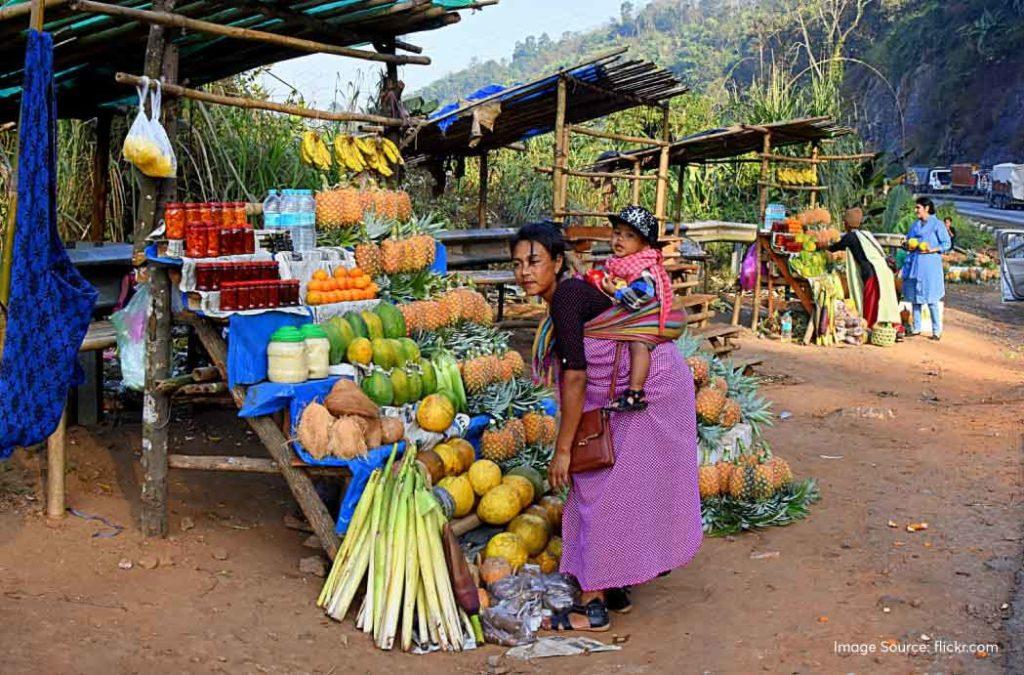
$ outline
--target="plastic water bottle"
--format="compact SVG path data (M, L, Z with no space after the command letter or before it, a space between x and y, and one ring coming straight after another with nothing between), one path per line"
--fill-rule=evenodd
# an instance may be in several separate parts
M781 341L788 342L792 341L792 318L791 313L787 311L783 315L781 319Z
M280 227L280 217L281 195L275 190L270 190L267 197L263 203L264 228L269 229L275 229Z
M300 251L312 251L316 245L315 220L315 200L311 190L296 190L296 199L297 221L292 230L295 250Z

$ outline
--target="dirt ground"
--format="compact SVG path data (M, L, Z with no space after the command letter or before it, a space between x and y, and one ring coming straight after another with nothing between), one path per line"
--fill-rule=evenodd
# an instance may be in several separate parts
M823 498L804 523L707 541L693 564L634 592L635 611L613 619L612 633L625 640L620 652L488 667L487 658L504 652L492 646L464 655L413 656L379 652L349 624L331 623L314 606L321 580L299 572L298 559L315 553L302 545L306 535L284 528L282 517L294 507L283 480L272 476L171 472L171 536L149 541L138 534L138 425L71 430L69 505L126 527L115 537L103 523L71 517L51 528L40 513L37 459L22 452L0 467L0 645L4 673L206 673L481 672L651 673L672 672L1019 672L1006 631L1023 545L1021 421L1024 415L1024 307L1002 307L993 288L952 288L943 342L918 339L889 349L801 347L745 337L739 355L764 357L765 392L790 417L768 432L771 444L801 475L818 478ZM172 446L187 452L261 454L253 436L226 411L205 411L192 421L182 408L172 431ZM986 654L944 653L953 644L992 644ZM929 529L910 533L906 525L926 521ZM845 645L868 651L866 655L841 653ZM894 647L926 653L889 653Z

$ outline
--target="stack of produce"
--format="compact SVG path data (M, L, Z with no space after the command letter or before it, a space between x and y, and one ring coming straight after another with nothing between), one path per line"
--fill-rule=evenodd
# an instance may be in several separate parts
M415 448L406 452L399 473L392 472L394 451L384 468L374 471L358 504L351 523L317 602L333 620L343 621L361 587L365 589L364 599L356 615L355 627L372 636L380 649L390 650L399 636L402 649L409 652L413 647L415 631L418 645L435 645L444 650L459 651L465 646L468 632L482 642L482 634L475 615L479 608L479 598L468 574L462 574L466 561L457 548L450 547L450 531L416 461Z
M318 228L325 230L356 228L372 215L391 221L395 220L405 222L412 218L412 203L408 193L401 190L373 189L362 189L355 187L339 187L322 191L316 193L316 222Z
M367 300L376 298L379 289L377 285L366 272L358 267L348 269L338 266L332 274L322 269L316 270L307 285L306 304L313 306L335 303Z
M318 460L330 456L345 460L367 455L368 450L402 440L405 435L405 428L402 421L393 417L381 417L379 408L353 381L339 380L332 388L322 404L314 401L306 406L297 425L297 438L307 453Z
M805 516L808 506L819 498L813 479L794 484L788 462L772 454L764 436L764 430L774 422L770 404L758 394L759 382L713 355L700 352L701 340L686 331L677 342L677 347L690 366L694 379L701 464L699 480L705 531L715 535L732 533L751 528L787 524ZM751 447L738 447L734 444L723 444L723 436L738 424L750 425Z
M302 136L300 142L300 159L306 164L322 172L326 172L336 165L340 172L355 175L371 172L385 178L392 176L394 172L393 167L405 163L398 148L391 140L377 136L356 136L340 133L336 134L332 140L326 139L314 130L308 130Z
M450 326L468 322L481 325L490 325L493 321L491 307L480 293L467 288L456 288L448 291L434 299L409 302L398 306L405 319L408 334L413 337L420 333L431 333Z
M809 228L816 225L821 225L826 226L831 224L832 218L830 211L822 207L809 208L802 211L796 215L796 220L805 228Z
M789 268L794 275L807 279L811 279L823 276L829 268L829 254L823 251L817 251L815 243L805 243L803 250L790 258L788 262Z

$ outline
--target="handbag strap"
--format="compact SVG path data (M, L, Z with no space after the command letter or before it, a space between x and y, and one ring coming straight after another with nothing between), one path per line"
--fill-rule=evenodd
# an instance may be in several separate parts
M609 391L609 401L614 401L616 396L616 389L618 373L621 357L623 344L617 341Z

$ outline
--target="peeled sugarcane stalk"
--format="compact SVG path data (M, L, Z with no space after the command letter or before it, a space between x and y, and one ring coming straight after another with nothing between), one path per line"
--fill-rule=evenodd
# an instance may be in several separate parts
M420 582L417 592L417 608L418 632L420 639L433 644L440 644L438 632L433 623L428 620L428 609L426 599L425 587L422 575L420 573ZM419 565L418 555L417 557L417 564Z
M366 528L370 525L368 516L374 500L375 487L380 478L380 471L376 470L372 473L362 496L354 512L353 517L341 548L336 556L330 572L317 601L317 607L324 607L334 593L345 564L353 550L355 546L355 542L364 535Z
M435 507L429 502L434 498L424 490L418 492L416 505L417 509L417 537L418 555L424 586L426 604L428 608L428 624L433 626L438 635L438 644L446 651L451 650L452 645L448 638L449 632L446 627L442 614L433 560L429 544L430 532L430 526L428 518L428 511Z
M407 474L408 460L403 466L400 490L398 490L398 501L393 528L391 559L391 566L387 583L387 591L378 645L381 649L388 650L392 648L402 606L407 558L407 541L409 509L412 492L412 481Z
M409 517L407 523L406 535L408 543L408 550L406 558L404 601L402 611L402 624L401 643L403 651L410 651L412 644L412 635L414 614L420 583L420 575L418 557L418 548L416 542L415 515L415 505L411 498L409 504ZM410 479L415 485L415 476Z

